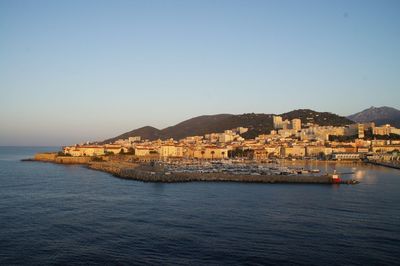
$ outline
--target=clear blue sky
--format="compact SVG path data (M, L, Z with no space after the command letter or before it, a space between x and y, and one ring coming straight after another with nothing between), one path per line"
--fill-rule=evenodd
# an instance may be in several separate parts
M0 145L59 145L107 138L147 124L162 128L197 115L223 113L280 113L299 108L307 108L347 115L369 107L386 105L400 109L400 1L351 1L250 1L170 1L166 0L154 1L41 1L0 0Z

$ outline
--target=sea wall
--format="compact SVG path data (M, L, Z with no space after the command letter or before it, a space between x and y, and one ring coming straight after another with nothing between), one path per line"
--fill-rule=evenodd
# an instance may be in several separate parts
M133 167L128 165L124 166L113 163L105 163L98 162L94 163L90 163L88 167L95 170L105 171L121 178L132 179L147 182L162 182L166 183L181 182L205 181L210 182L210 181L217 182L234 182L269 183L297 183L320 184L331 184L332 182L331 177L327 175L317 176L311 176L295 175L291 176L287 175L236 175L224 173L171 173L167 175L163 172L141 170L140 167Z
M117 162L134 162L138 160L138 157L134 155L121 155L118 154L114 155L102 156L102 158L104 161Z
M85 164L89 163L92 159L91 157L80 157L62 156L57 156L54 161L55 163L68 164Z
M34 157L34 160L40 161L53 162L54 162L57 156L57 153L53 153L50 152L46 153L36 153Z
M58 154L53 152L53 153L36 153L33 160L36 161L51 162L63 164L87 164L92 161L93 157L82 157L62 156L58 156Z

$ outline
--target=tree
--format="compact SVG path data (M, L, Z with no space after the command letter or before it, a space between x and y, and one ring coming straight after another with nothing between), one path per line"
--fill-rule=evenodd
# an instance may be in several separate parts
M94 156L94 158L93 156L91 160L95 162L100 162L104 161L102 157L100 157Z
M223 150L221 153L223 158L226 158L224 157L225 153Z
M203 161L204 160L204 156L205 152L204 150L201 151L202 157Z
M215 151L211 151L212 161L214 158Z
M130 147L129 146L127 153L125 154L134 155L135 153L135 152L134 148Z

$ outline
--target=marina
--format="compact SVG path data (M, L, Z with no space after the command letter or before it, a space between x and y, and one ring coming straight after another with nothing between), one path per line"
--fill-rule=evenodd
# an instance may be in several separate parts
M165 172L184 173L226 173L236 175L290 175L313 174L319 173L321 171L318 169L306 169L299 167L295 168L291 168L286 166L282 166L278 164L269 164L247 163L232 163L232 161L213 161L211 162L203 162L197 163L189 162L185 163L179 162L162 163Z

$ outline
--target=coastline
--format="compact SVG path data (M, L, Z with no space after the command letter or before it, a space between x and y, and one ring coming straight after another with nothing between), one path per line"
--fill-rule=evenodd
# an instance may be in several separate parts
M333 182L332 175L306 175L302 174L294 175L281 175L277 174L265 175L237 174L217 172L218 173L203 173L193 172L189 173L177 172L166 172L157 167L144 163L138 163L130 162L128 157L119 158L118 160L107 158L107 160L95 161L90 157L71 157L59 156L53 153L36 154L34 159L23 160L26 161L47 162L59 164L76 164L83 165L89 169L105 172L111 174L116 177L145 182L171 183L188 182L231 182L254 183L265 183L272 184L276 183L283 184L358 184L357 180L341 180L338 182Z

